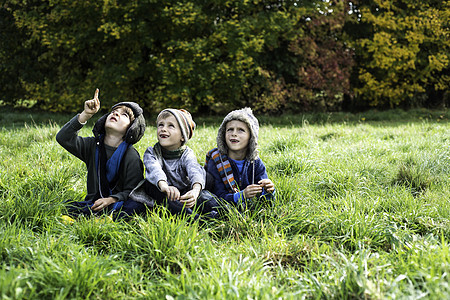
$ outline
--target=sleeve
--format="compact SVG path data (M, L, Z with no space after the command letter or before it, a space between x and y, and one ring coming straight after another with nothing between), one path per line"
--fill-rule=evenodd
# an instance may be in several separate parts
M131 148L127 152L125 164L124 166L123 183L122 191L115 193L111 194L110 196L115 198L119 201L127 201L128 197L131 192L138 184L143 178L143 165L139 154L135 148Z
M93 148L89 145L93 143L93 137L85 138L78 136L78 131L84 126L78 120L78 114L64 125L59 131L56 136L56 140L62 147L75 156L81 160L86 162L89 155L88 150Z
M188 177L192 188L192 186L196 183L200 183L203 190L205 187L205 183L206 173L204 169L198 162L196 157L194 153L191 149L188 149L189 152L185 160L185 166Z
M256 183L263 179L268 179L268 176L265 165L264 164L261 159L259 159L255 161L255 180L254 182ZM263 195L267 194L267 192L263 189L262 195Z
M268 177L268 176L265 165L264 164L261 159L257 159L255 162L255 172L254 183L256 183L263 179L267 179Z
M214 180L214 189L213 193L219 197L230 203L236 204L243 195L242 196L243 191L236 193L230 193L226 187L222 180L215 164L213 160L209 160L207 166L207 172L211 174L213 176ZM235 202L235 198L237 199Z
M158 187L158 182L162 180L167 181L167 177L153 150L151 146L146 149L146 150L144 154L144 158L145 172L146 180Z

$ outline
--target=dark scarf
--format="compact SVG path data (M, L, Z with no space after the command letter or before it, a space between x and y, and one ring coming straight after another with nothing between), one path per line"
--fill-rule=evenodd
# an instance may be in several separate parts
M124 156L130 145L124 141L117 148L109 159L107 159L106 151L104 143L104 137L105 136L101 135L96 148L95 162L99 184L99 191L97 192L96 199L104 198L110 196L112 192L116 186L119 176L122 164L121 163Z
M153 149L156 156L162 167L162 158L169 160L172 159L180 159L186 149L186 146L181 146L181 147L177 149L172 151L168 150L161 146L159 142L158 142L154 145Z

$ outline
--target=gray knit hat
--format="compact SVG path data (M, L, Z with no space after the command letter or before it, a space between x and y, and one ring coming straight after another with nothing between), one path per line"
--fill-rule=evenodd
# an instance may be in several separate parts
M250 131L250 138L247 151L246 158L247 160L252 161L258 159L258 144L259 122L253 114L250 108L246 107L246 108L241 109L230 112L224 119L218 130L217 142L217 146L221 154L228 154L228 148L225 140L226 128L227 123L233 120L237 120L246 123Z
M119 106L125 106L129 108L133 111L134 117L134 121L130 125L125 135L124 140L130 144L134 144L138 142L143 136L146 128L145 119L143 114L143 110L137 103L133 102L121 102L112 106L110 111ZM95 124L93 128L94 137L98 138L102 134L106 134L105 127L105 123L107 118L110 113L107 113L100 118Z
M161 111L158 116L157 119L158 121L162 114L168 112L172 114L174 116L178 123L180 127L183 139L182 145L183 145L191 138L192 138L194 130L196 127L196 125L192 118L191 114L186 110L184 109L175 109L169 108Z

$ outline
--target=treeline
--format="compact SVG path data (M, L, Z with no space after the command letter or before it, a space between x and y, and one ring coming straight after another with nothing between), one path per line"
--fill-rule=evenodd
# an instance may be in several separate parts
M144 0L140 1L118 0L89 1L81 0L7 0L0 6L0 100L6 104L14 104L24 99L34 99L38 108L53 111L78 111L84 100L92 96L95 88L100 87L103 105L128 100L138 102L150 112L167 107L184 107L194 112L224 112L236 107L249 106L263 112L330 111L379 107L443 106L449 103L450 1L383 0L353 1L316 0L304 1L236 1L216 0L170 1Z

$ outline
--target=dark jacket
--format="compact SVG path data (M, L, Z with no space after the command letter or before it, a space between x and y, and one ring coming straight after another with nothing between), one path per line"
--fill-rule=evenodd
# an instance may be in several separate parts
M245 160L245 161L241 175L239 172L235 162L233 160L229 159L232 169L234 178L238 186L239 192L239 196L234 196L235 193L230 193L227 187L222 180L216 166L215 162L211 158L208 162L206 168L207 172L213 176L214 180L214 194L232 204L237 204L235 199L239 197L243 200L243 191L247 186L251 184L255 184L259 181L263 179L267 179L268 177L265 166L261 159L259 158L252 162Z
M78 132L83 126L78 120L78 115L77 115L62 127L56 136L57 142L69 152L84 162L87 168L87 192L86 201L95 201L99 185L99 179L97 175L95 163L96 141L94 137L82 137L78 136ZM110 196L115 198L119 201L125 201L133 189L143 178L143 165L139 154L135 148L131 145L128 149L123 158L122 165L120 169L122 173L118 177L117 185L114 187ZM106 153L108 160L112 155L116 148L105 145Z

